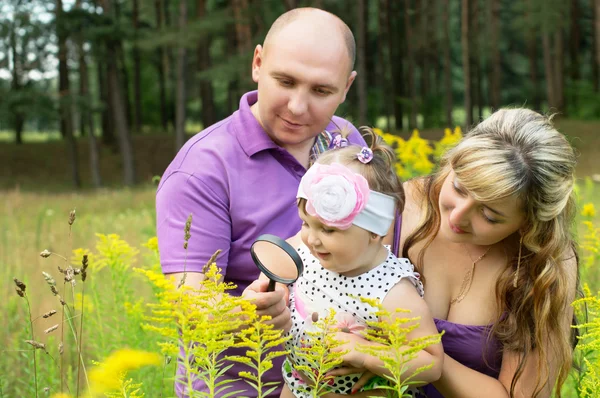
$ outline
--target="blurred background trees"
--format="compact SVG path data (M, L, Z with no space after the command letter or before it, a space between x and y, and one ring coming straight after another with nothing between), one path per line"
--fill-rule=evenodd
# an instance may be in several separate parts
M345 0L4 0L0 6L0 139L21 144L29 131L63 141L74 186L81 186L80 163L86 162L91 174L82 183L99 187L103 181L99 166L103 151L118 153L123 185L136 183L136 143L142 135L161 135L172 144L172 156L191 134L227 116L238 107L240 95L256 86L249 75L253 48L263 40L271 23L283 12L294 7L311 6L331 11L346 21L355 33L358 51L356 84L337 113L359 124L375 125L395 134L421 129L471 125L500 106L525 106L575 119L600 119L600 0L363 0L352 2ZM79 142L86 141L86 158L78 153Z

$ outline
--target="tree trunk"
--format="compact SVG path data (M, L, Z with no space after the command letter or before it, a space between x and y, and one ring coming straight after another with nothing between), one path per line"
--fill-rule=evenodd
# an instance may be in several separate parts
M553 70L555 83L554 83L557 105L557 109L561 112L561 116L567 116L566 103L564 88L565 81L564 78L564 38L562 29L559 29L555 34L555 38L554 42L555 48L555 57L554 55L555 66Z
M173 126L175 126L175 104L176 76L176 67L172 67L175 64L173 50L173 46L168 46L164 51L164 67L166 79L166 84L168 95L167 97L168 101L167 112L169 123ZM163 0L164 26L168 29L172 28L170 13L169 0Z
M156 63L159 81L158 80L159 90L159 100L161 125L164 132L166 132L168 128L167 97L165 83L165 64L164 66L165 53L162 46L158 46L156 51L157 61ZM156 28L159 33L162 29L163 25L162 18L162 7L161 0L155 0L154 4L156 17Z
M403 105L399 100L403 93L398 89L401 85L403 72L402 67L402 60L400 60L398 54L400 50L397 47L395 41L396 37L402 37L397 35L393 28L392 19L395 15L392 0L385 0L385 22L387 34L390 72L391 83L390 88L391 88L390 92L392 112L395 120L394 127L397 131L403 129ZM399 19L394 18L397 22Z
M541 113L542 109L540 91L539 87L538 64L537 35L533 17L532 15L534 6L533 4L533 0L528 0L526 12L526 19L528 26L526 33L527 50L529 62L529 72L532 89L531 93L533 109Z
M499 109L501 105L501 93L500 89L501 83L501 61L499 48L500 36L500 29L499 25L500 19L500 0L490 0L488 4L490 8L489 12L490 20L490 33L488 46L490 46L490 61L491 65L489 82L490 86L490 94L489 98L490 104L493 110Z
M472 74L472 93L473 103L477 109L477 123L483 119L483 101L482 86L481 82L482 78L481 68L480 27L480 8L477 1L473 1L470 5L471 8L469 21L470 25L469 37L470 45L470 58Z
M451 62L450 45L451 45L450 38L449 12L450 0L443 0L443 12L442 16L444 35L444 42L442 46L444 57L444 75L445 97L445 105L446 121L447 127L452 128L454 125L452 114L453 108L452 82L451 71L452 66Z
M89 77L87 63L84 50L83 41L80 34L77 38L77 45L79 61L80 94L83 106L81 107L82 127L87 126L88 130L89 153L90 167L93 185L97 188L101 187L102 183L99 162L99 153L97 141L94 132L94 125L92 109L92 99L89 90ZM81 9L81 0L77 0L75 7Z
M600 92L600 83L599 85L600 76L599 78L600 72L600 0L595 0L595 5L592 5L594 9L594 40L595 44L594 48L595 54L595 61L593 69L595 72L595 79L594 83L597 92Z
M67 33L63 24L63 9L62 0L56 0L56 21L58 44L59 74L59 97L60 125L62 134L65 139L67 147L67 152L70 159L73 183L76 188L82 187L79 173L78 154L73 129L70 88L67 61L67 51L66 47Z
M557 102L556 99L554 72L553 57L550 40L550 34L547 32L542 32L542 39L543 53L547 96L548 105L552 112L556 111Z
M205 128L217 122L214 100L214 95L212 81L205 79L201 79L199 82L202 107L202 120L204 128ZM210 68L211 64L210 53L210 48L212 39L210 34L206 33L198 40L197 55L198 67L200 71L204 71ZM197 19L201 20L205 18L206 10L206 0L197 0Z
M356 14L357 20L357 58L358 62L357 69L357 73L358 109L358 123L360 126L364 126L368 124L367 119L367 84L366 80L367 76L366 63L366 35L365 0L357 0Z
M571 19L570 24L570 39L569 44L570 66L569 71L572 82L575 82L579 80L580 76L579 58L581 34L580 25L580 19L579 0L571 0L571 10L570 15Z
M16 31L16 26L13 25L10 31L10 48L13 61L12 68L12 73L11 90L15 93L21 90L21 68L17 52ZM13 126L15 133L15 142L18 146L22 144L22 135L24 124L24 118L18 106L12 106L10 110L12 116Z
M141 80L141 67L140 52L137 44L137 40L139 35L139 13L138 0L133 0L132 11L133 33L133 42L132 55L134 66L134 131L139 134L143 124L142 108L141 101L142 103Z
M119 80L121 83L121 88L123 95L122 99L124 103L125 109L126 120L129 127L133 126L132 120L133 121L130 90L130 86L129 73L127 69L125 57L125 52L122 45L121 41L117 41L119 42L115 42L115 49L117 57L117 65L119 76Z
M175 148L177 152L184 144L185 140L186 105L186 51L185 47L182 43L178 48L177 57L177 80L176 101ZM179 31L182 36L185 32L187 21L187 1L180 1L179 8Z
M237 50L238 55L242 57L246 56L250 54L252 43L252 34L250 25L248 19L248 9L249 7L248 0L232 0L233 11L234 13ZM245 67L239 69L238 82L238 89L245 91L251 87L247 68Z
M284 0L284 4L287 10L291 10L298 7L298 0Z
M464 80L464 105L466 117L466 126L468 130L473 123L471 93L471 81L469 37L469 0L461 0L462 4L461 29L462 57Z
M111 98L110 103L114 120L114 124L118 137L119 148L122 156L124 184L127 186L131 186L135 184L135 169L133 152L125 110L125 104L122 93L122 86L119 80L119 73L117 65L117 44L112 40L106 42L107 49L108 83L109 91ZM111 5L111 0L103 0L104 14L112 16Z
M433 37L429 35L428 28L430 21L428 21L428 15L429 8L433 6L428 0L420 0L419 3L418 11L420 31L420 47L419 51L420 55L421 73L421 105L420 110L423 122L422 129L429 127L430 118L429 117L431 110L428 101L430 94L430 68L429 49L433 41Z
M379 69L377 72L377 87L392 87L392 89L383 90L383 103L384 101L383 111L386 121L386 128L388 132L391 131L392 125L391 126L392 102L392 97L389 92L393 90L393 85L388 84L389 64L390 66L389 58L386 58L385 53L385 49L388 48L387 43L389 40L389 34L386 27L386 5L385 0L378 0L378 39L380 44L377 49L378 59L377 66Z
M409 130L417 128L417 114L415 92L414 66L413 43L410 14L411 14L410 2L408 0L404 2L405 6L404 13L405 35L406 45L407 78L408 94L408 99L410 103Z

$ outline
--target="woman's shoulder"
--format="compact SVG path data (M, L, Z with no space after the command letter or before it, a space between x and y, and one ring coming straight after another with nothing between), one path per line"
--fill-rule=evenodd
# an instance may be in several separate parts
M404 182L403 187L405 194L405 202L404 211L420 211L423 205L425 197L425 177L421 177L419 178L415 178Z
M402 238L404 238L411 233L419 224L426 205L427 196L424 191L425 182L425 178L417 178L404 182L403 186L405 193L405 203L402 215Z

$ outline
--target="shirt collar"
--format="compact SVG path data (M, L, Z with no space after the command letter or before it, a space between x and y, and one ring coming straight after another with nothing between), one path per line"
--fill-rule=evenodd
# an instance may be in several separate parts
M254 90L247 93L242 96L234 123L237 139L247 156L251 157L255 154L264 150L280 148L268 135L264 130L252 112L250 107L256 103L258 99L258 91ZM325 130L316 137L316 138L310 154L310 164L313 164L319 154L329 149L332 139L332 134Z
M234 126L237 139L246 155L250 157L259 152L268 149L278 148L277 144L271 140L251 111L250 107L256 103L258 99L258 91L252 91L243 95L240 100L239 109L236 113L234 121Z

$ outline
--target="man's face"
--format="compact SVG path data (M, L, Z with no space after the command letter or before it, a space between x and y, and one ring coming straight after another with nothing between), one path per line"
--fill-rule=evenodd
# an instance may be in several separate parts
M350 60L343 42L340 38L331 38L332 34L323 34L319 41L310 38L310 34L302 36L302 31L293 27L286 27L263 48L259 44L256 48L253 60L253 80L258 83L258 120L267 133L276 143L285 148L303 144L312 139L326 128L337 108L345 99L348 90L357 72L350 73Z

